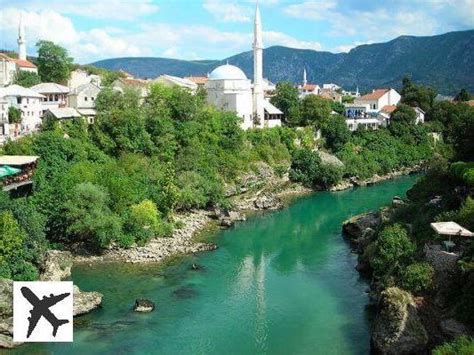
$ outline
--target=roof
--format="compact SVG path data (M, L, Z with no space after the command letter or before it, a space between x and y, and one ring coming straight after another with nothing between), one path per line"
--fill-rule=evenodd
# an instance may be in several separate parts
M447 222L442 222L430 223L431 226L433 230L435 230L437 234L444 235L452 236L456 235L470 237L474 237L474 233L471 232L465 228L461 226L455 222L451 221Z
M208 77L202 76L192 76L188 77L183 78L189 80L196 84L201 85L205 84L208 80Z
M175 76L164 74L163 74L154 81L163 81L163 80L179 86L184 87L191 89L196 89L197 85L196 83L190 80L183 78Z
M83 84L73 89L73 90L69 93L73 95L78 94L88 89L92 88L98 90L96 91L100 91L100 87L95 84L91 82L88 83L84 84Z
M20 67L27 68L38 68L34 64L27 60L18 59L14 59L15 63Z
M470 106L474 106L474 100L469 100L465 102L466 104Z
M373 92L362 96L357 100L377 100L391 90L389 89L378 89L374 90L373 91Z
M247 78L245 74L241 69L237 67L232 65L226 64L227 65L222 65L214 69L209 75L209 80L247 80Z
M263 100L263 104L265 111L267 111L268 114L273 115L283 115L283 112L281 111L273 105L267 100Z
M0 155L0 165L19 166L35 162L39 159L39 156L14 155Z
M425 111L420 108L421 107L415 106L417 107L413 107L414 110L421 113L425 114Z
M81 116L77 110L73 108L69 107L64 107L62 108L51 108L48 110L52 115L58 119L73 118L81 117Z
M382 107L381 111L386 113L390 113L394 112L397 108L397 106L395 105L386 105Z
M305 85L300 87L301 90L310 91L315 91L319 86L315 84L307 84Z
M118 81L119 82L127 86L142 87L144 87L150 84L150 81L141 79L137 79L133 78L129 77L131 78L119 78Z
M29 97L44 98L44 96L33 90L28 88L25 88L19 85L14 84L3 88L0 88L0 96L16 96Z
M14 62L14 59L9 57L9 56L4 53L0 53L0 58L8 61Z
M95 116L96 114L96 110L91 108L78 108L77 110L81 115L86 116Z
M46 83L41 83L31 87L31 89L39 93L51 93L66 94L70 91L68 87L56 83L50 82Z

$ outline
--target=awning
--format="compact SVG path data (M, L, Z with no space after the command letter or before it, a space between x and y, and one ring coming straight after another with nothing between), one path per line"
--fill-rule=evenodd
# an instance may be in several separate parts
M264 109L268 114L273 115L283 115L282 111L281 111L273 105L268 101L267 100L263 100L263 103Z
M8 155L0 155L0 166L4 165L13 166L19 166L35 162L37 161L39 157L38 156Z
M6 165L0 167L0 178L2 178L17 174L17 173L21 172L21 169L15 168Z
M447 222L442 222L430 223L432 229L436 231L436 233L441 234L439 235L457 236L474 237L474 233L471 232L465 228L461 226L455 222L451 221Z

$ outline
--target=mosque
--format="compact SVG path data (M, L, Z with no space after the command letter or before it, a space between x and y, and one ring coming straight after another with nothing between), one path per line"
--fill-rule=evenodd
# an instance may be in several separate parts
M223 110L234 112L243 119L241 126L243 129L281 126L281 120L284 114L266 99L264 95L262 24L259 9L257 4L256 9L254 27L254 40L253 44L254 60L254 80L253 85L240 68L228 64L222 65L214 69L209 75L206 85L208 101L211 104Z

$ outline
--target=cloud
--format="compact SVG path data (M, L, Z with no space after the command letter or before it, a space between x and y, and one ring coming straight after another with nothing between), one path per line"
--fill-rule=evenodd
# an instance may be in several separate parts
M324 19L330 10L333 10L337 4L337 0L317 0L315 1L308 1L298 4L289 5L284 11L287 15L298 18L316 20Z
M264 31L264 41L267 46L272 45L280 45L293 48L304 49L321 50L322 46L319 42L309 41L305 41L299 40L281 32L269 31Z
M351 44L346 44L338 45L338 46L334 48L334 52L338 53L343 52L347 53L348 52L352 49L358 46L366 44L371 44L375 42L373 41L369 41L363 42L357 41Z
M49 10L62 14L80 16L87 18L104 20L106 19L131 21L144 16L148 16L155 13L159 10L158 6L154 4L152 0L65 0L48 0L46 5L45 0L24 0L22 3L22 9L28 9L28 11L41 12L46 8ZM8 3L13 7L19 6L18 0L6 0L3 8L8 7Z
M234 2L223 1L217 0L205 0L203 4L204 9L213 15L216 20L222 22L251 22L251 13L250 8L239 5Z

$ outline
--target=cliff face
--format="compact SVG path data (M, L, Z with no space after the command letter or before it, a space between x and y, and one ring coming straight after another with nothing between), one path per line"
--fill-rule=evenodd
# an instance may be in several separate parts
M378 87L400 87L402 78L406 75L411 75L414 82L432 86L442 94L455 94L463 87L474 92L474 30L469 30L427 37L402 36L388 42L355 47L348 53L333 53L274 46L264 50L264 76L273 82L286 81L301 83L304 67L307 71L308 81L319 84L333 82L349 90L355 90L357 85L362 92ZM91 64L100 67L113 70L122 69L138 77L154 78L162 74L167 74L179 76L205 75L217 66L228 62L241 68L249 77L253 77L253 53L249 51L221 60L191 61L162 58L118 58L102 60Z

